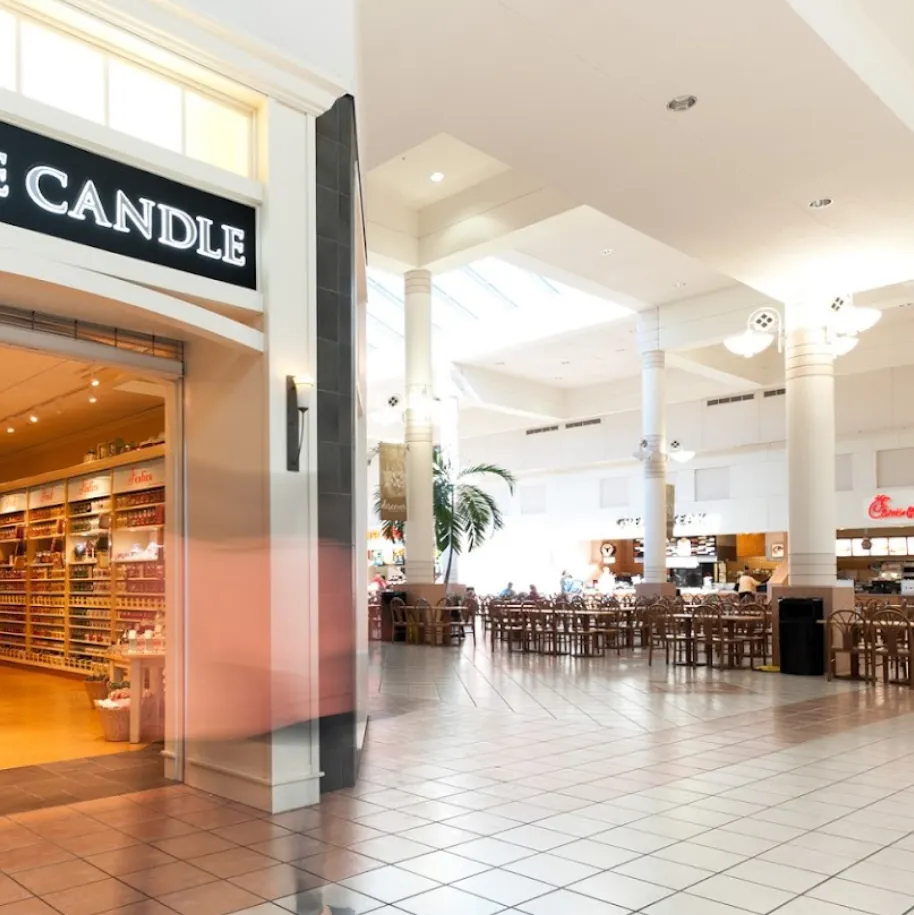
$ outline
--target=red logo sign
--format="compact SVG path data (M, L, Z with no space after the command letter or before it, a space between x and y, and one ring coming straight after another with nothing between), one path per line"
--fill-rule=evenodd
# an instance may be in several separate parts
M79 492L79 495L87 495L93 493L98 492L100 488L97 480L95 479L82 480Z
M152 483L154 480L153 475L145 468L132 468L130 474L128 485L131 486Z
M903 507L896 507L892 506L890 497L883 494L878 494L870 504L868 508L868 514L871 519L876 520L907 519L914 519L914 505Z
M43 503L51 502L55 501L56 492L56 488L44 488L41 492L40 497L40 501Z

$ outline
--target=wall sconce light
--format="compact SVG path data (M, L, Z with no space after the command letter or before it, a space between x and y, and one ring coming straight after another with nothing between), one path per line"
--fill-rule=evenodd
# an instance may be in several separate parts
M286 380L287 434L287 471L299 473L305 426L305 415L310 407L311 393L314 387L314 381L309 376L295 376L289 375Z

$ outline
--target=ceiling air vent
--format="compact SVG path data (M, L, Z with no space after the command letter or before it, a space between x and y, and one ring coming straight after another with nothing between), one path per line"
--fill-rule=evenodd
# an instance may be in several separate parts
M787 393L785 388L778 388L780 389L775 389L764 392L763 397L768 398L783 396Z
M710 407L720 405L745 401L750 401L755 399L755 393L748 393L750 394L738 395L709 400L706 402L706 406Z
M571 422L565 424L565 429L580 428L590 426L600 425L602 421L599 417L594 419L591 419Z
M559 430L559 426L557 425L528 429L525 433L527 436L555 432Z

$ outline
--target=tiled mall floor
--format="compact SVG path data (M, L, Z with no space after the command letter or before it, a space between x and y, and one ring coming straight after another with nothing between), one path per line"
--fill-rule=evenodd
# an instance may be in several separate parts
M362 915L492 915L511 912L529 915L741 915L776 911L785 915L898 915L914 911L914 710L911 693L748 672L669 670L634 658L573 660L490 653L471 644L462 650L373 645L372 720L359 788L330 797L317 808L271 817L176 786L0 817L0 915L96 915L117 909L127 915L219 915L251 909L253 915Z

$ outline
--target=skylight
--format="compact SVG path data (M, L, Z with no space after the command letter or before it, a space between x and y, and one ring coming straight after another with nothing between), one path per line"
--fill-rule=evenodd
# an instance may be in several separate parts
M477 359L487 352L541 340L617 320L630 314L630 309L543 277L491 256L473 264L433 277L433 345L439 357L455 361ZM393 377L403 372L403 278L369 268L368 341L371 374L375 377Z

